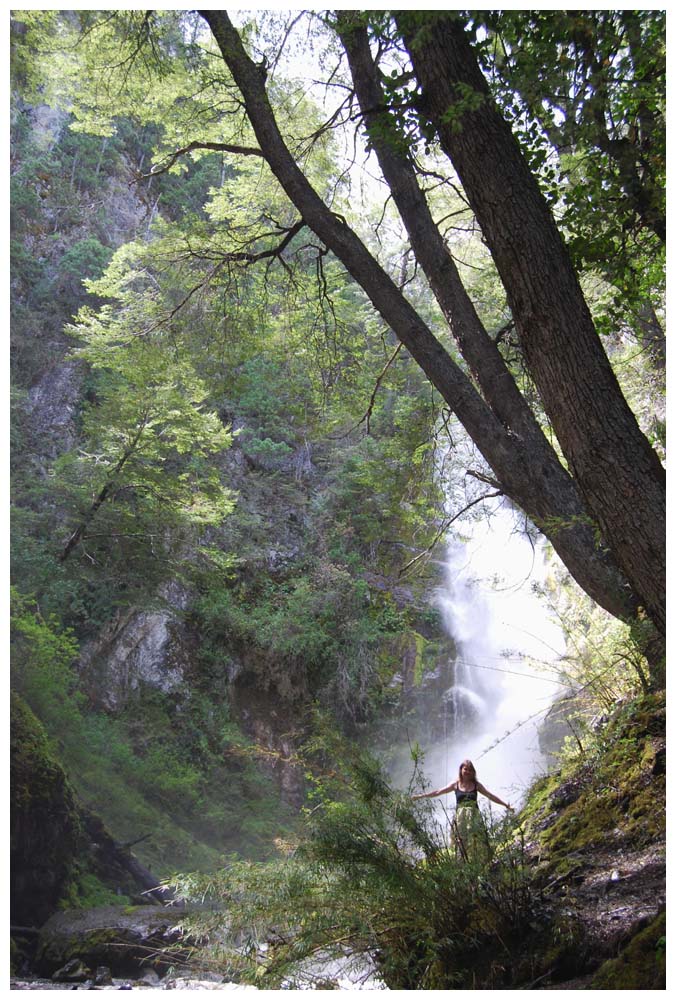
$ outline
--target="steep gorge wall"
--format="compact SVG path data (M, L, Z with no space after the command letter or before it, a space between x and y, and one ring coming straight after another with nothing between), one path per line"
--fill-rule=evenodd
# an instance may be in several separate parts
M94 804L120 840L141 839L138 856L152 867L214 863L219 851L235 849L255 853L275 837L279 801L290 807L284 822L303 801L304 777L291 760L315 702L335 713L336 722L354 732L381 712L396 740L409 712L423 717L433 729L440 691L449 685L453 647L428 609L425 582L402 586L389 558L381 559L378 538L358 549L359 498L353 512L334 499L347 454L358 451L359 434L337 444L286 411L282 394L272 415L285 429L282 441L269 431L270 402L286 376L256 362L249 377L246 404L233 393L219 401L223 420L239 432L232 448L221 457L223 477L239 496L235 513L210 534L209 543L236 561L232 571L198 585L186 581L199 558L189 541L176 539L176 554L189 572L148 586L143 601L128 601L109 580L96 607L86 604L102 580L82 555L89 576L64 597L63 606L72 613L82 650L75 666L86 720L113 738L110 763L116 782L70 753L71 779L86 803ZM35 511L52 510L52 531L60 533L59 499L48 493L53 461L79 447L81 407L97 402L87 369L67 356L73 344L63 328L87 298L81 277L99 274L109 253L125 241L147 233L151 215L163 212L155 193L131 183L134 148L132 138L119 148L103 140L70 139L65 115L20 103L13 167L17 274L14 284L14 376L18 389L17 508L30 525ZM133 791L160 809L168 827L175 822L180 844L166 831L144 841L153 816L134 801L123 818L124 780L135 780ZM33 561L47 557L37 548L17 553L30 572ZM340 516L346 550L335 556L335 517ZM171 774L153 776L153 764L164 756L173 760ZM413 539L402 535L395 544L415 551ZM371 536L380 512L369 512Z

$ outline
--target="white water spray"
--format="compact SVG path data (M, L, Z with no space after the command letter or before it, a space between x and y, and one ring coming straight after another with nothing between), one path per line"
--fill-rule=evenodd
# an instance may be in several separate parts
M420 740L425 756L425 773L433 787L441 787L457 779L459 762L468 757L474 762L479 780L490 791L517 806L531 780L544 769L544 759L538 744L537 729L552 701L563 690L551 665L565 653L565 640L559 629L548 619L543 600L533 591L533 584L542 583L548 573L543 546L516 528L516 514L505 504L493 504L489 518L465 521L462 530L465 541L449 542L445 567L445 585L435 596L445 627L458 646L453 683L444 694L444 740L428 746ZM440 810L452 804L444 799L438 801Z

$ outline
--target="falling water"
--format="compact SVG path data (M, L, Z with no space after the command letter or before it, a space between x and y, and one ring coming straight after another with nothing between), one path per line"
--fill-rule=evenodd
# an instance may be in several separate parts
M449 540L445 565L445 584L434 597L446 628L456 645L457 655L450 675L453 681L443 695L444 739L431 744L419 740L425 753L425 772L433 788L455 781L461 759L472 758L482 785L504 800L517 806L533 777L544 769L544 759L538 744L537 729L553 699L562 691L552 665L566 650L562 632L548 619L545 604L532 587L545 580L548 570L544 547L517 528L516 513L504 503L493 505L489 518L467 521L462 525L463 540Z

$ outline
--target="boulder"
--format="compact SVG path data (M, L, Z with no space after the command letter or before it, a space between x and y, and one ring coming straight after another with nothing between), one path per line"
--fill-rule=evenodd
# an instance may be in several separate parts
M10 823L11 854L10 859L11 924L22 941L33 934L66 900L72 906L80 894L80 879L91 876L102 888L140 902L167 902L171 897L170 891L158 885L159 879L140 863L126 845L115 841L101 820L82 806L53 750L41 723L18 693L11 692Z
M53 973L52 977L55 982L84 982L92 977L92 973L90 969L86 967L80 959L74 958L67 962L65 966Z
M36 966L41 975L50 975L76 958L93 970L105 965L114 976L128 976L150 967L161 971L177 961L177 948L170 956L164 953L169 946L181 944L183 936L178 925L182 911L175 907L143 906L106 906L88 909L62 911L52 916L41 929L36 954Z
M183 586L174 581L159 589L158 597L164 606L155 610L133 608L118 612L101 631L97 638L82 647L78 669L92 702L110 712L118 712L146 686L166 694L181 692L194 657L194 649L179 618L189 603L189 593Z

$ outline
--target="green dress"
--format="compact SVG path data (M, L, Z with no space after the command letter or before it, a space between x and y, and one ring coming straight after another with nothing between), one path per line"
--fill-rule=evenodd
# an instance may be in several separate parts
M478 793L476 788L472 791L465 791L456 788L456 810L452 825L453 840L456 856L459 860L470 861L488 861L490 854L490 850L487 832L483 818L477 802Z

